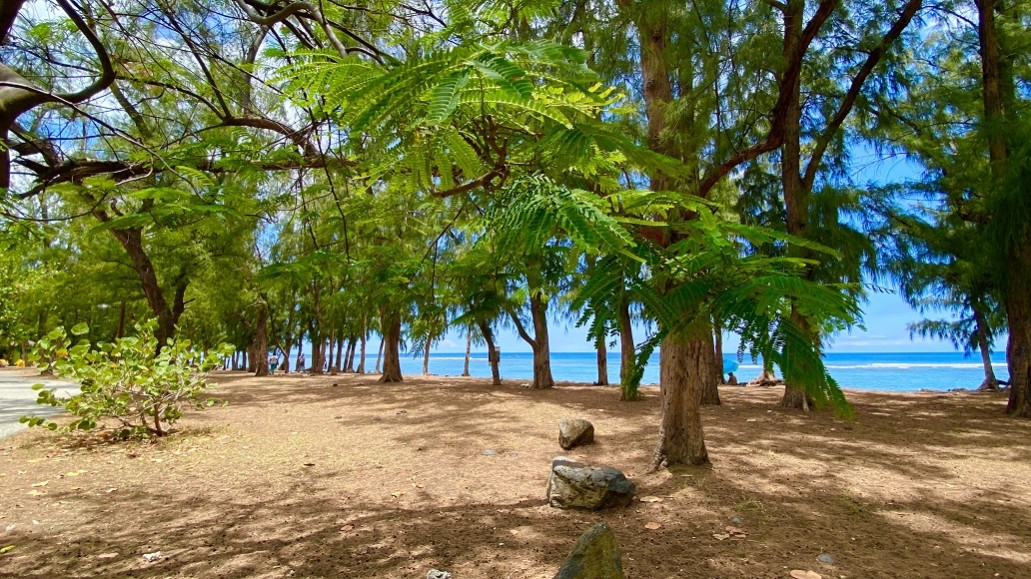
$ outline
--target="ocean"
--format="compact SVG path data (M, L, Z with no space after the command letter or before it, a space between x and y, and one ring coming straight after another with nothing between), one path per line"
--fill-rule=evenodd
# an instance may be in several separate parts
M908 392L922 390L944 391L957 388L976 389L984 379L980 356L965 357L960 352L937 352L933 353L830 353L825 355L825 363L834 379L844 388L868 390ZM596 353L551 353L552 372L556 381L592 383L597 379ZM532 354L503 352L500 368L501 376L505 380L527 381L532 379ZM464 363L464 353L432 353L430 359L429 370L431 374L456 376L461 375ZM470 362L470 375L478 377L491 377L486 353L473 353ZM740 381L745 382L759 375L762 366L746 357L734 371ZM406 375L416 376L422 373L422 357L402 355L402 372ZM658 358L655 354L646 369L642 384L658 384ZM610 353L608 357L609 383L618 383L620 357L618 353ZM1004 354L1000 351L992 356L994 370L999 379L1004 380L1008 377ZM738 364L734 356L725 355L725 368L731 369ZM375 350L366 361L369 369L375 367Z

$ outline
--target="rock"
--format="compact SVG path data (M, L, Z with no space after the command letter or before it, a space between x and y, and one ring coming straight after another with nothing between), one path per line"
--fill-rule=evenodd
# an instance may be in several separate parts
M427 574L426 579L451 579L452 575L448 572L435 569L431 569Z
M594 438L594 427L587 419L562 419L559 424L559 443L563 450L569 450L579 446L592 443Z
M623 473L612 467L598 467L581 464L561 456L554 459L547 489L548 502L552 507L597 510L628 505L636 496L636 487Z
M621 555L612 532L606 523L600 522L583 534L560 568L554 579L625 579L621 562Z
M817 559L819 562L828 565L835 565L835 561L834 557L829 554L823 553L818 556Z

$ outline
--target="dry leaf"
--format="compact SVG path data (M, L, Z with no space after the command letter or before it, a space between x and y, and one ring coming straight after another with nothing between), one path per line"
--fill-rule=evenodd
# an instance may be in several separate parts
M159 458L155 458L150 460L153 462L158 463L162 463L163 461L164 460Z
M725 531L733 538L738 539L742 538L747 537L748 533L741 529L736 527L730 526L726 526Z
M355 528L353 524L346 524L339 529L344 532L345 532L353 530Z
M118 557L119 553L115 552L108 552L110 553L105 553L97 555L96 558L101 559L109 559L113 558Z
M822 579L821 575L813 571L809 570L793 570L790 572L790 576L795 579Z
M662 525L660 523L656 522L649 522L644 525L645 529L654 530L660 529Z
M15 548L15 545L8 545L1 548L0 549L0 555L3 555L9 552Z
M657 503L664 502L662 498L655 496L646 496L640 498L640 502L653 503Z
M118 490L117 488L110 488L104 491L104 492L109 494Z
M41 487L46 486L49 482L49 480L45 481L39 482L31 484L32 487Z
M713 533L713 535L712 536L718 540L725 540L730 538L731 536L730 534L722 533Z
M45 495L46 493L45 491L41 491L37 489L35 489L30 491L26 494L36 496Z
M77 471L73 471L69 472L62 476L71 477L75 477L80 475L81 473Z
M315 466L315 463L303 463L303 466L307 467L311 467Z

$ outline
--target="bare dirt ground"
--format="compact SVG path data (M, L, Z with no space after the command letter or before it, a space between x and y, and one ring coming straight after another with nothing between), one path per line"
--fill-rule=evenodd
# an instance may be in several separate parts
M422 578L430 568L450 570L456 578L551 578L579 535L599 519L609 522L622 549L628 578L789 577L792 570L810 570L827 578L910 577L1029 577L1031 555L1031 423L1004 417L1005 395L964 393L908 394L850 393L857 417L849 423L824 412L804 415L777 407L781 389L724 387L722 406L703 409L712 467L644 473L658 428L658 392L648 388L645 402L619 403L614 389L573 385L533 392L512 381L498 389L479 379L413 377L398 385L379 385L372 376L254 378L223 373L216 392L229 406L187 415L178 433L155 443L88 444L84 438L33 429L0 442L0 548L11 547L0 559L0 577L231 577ZM582 462L619 467L636 483L642 500L625 509L596 513L562 511L545 505L544 495L551 459L560 454L556 424L564 417L586 417L596 425L596 443L564 454Z

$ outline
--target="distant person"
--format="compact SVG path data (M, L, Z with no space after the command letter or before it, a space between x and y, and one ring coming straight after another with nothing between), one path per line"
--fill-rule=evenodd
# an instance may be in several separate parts
M731 373L728 373L728 377L727 384L730 385L737 385L739 384L738 380L733 372L729 372Z
M306 364L306 359L304 353L299 353L297 360L297 372L303 372L305 368Z
M277 354L273 353L269 361L269 368L270 374L274 375L275 371L278 367L279 363L279 358Z

